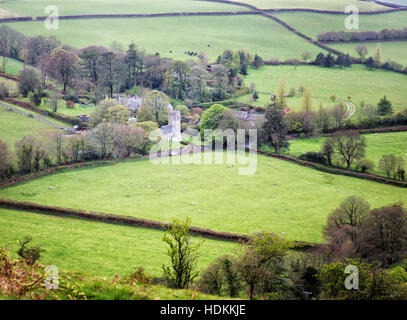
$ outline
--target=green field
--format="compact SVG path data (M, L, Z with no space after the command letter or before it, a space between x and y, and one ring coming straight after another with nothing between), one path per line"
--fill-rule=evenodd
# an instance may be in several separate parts
M23 68L23 63L19 61L14 59L8 58L7 61L6 68L6 72L7 74L18 75L21 69L22 70ZM2 57L0 57L0 61L2 61Z
M76 104L74 108L67 108L66 105L66 101L62 99L58 101L58 107L57 112L61 114L63 114L74 117L76 116L83 115L90 115L91 112L94 108L94 104L85 105L80 103ZM52 111L52 109L46 105L44 105L44 101L39 107L41 109L47 111Z
M351 100L358 108L362 100L367 104L377 105L381 97L386 95L393 104L394 110L402 110L407 108L407 93L405 89L407 85L407 77L404 75L382 70L369 70L363 66L359 65L354 65L350 68L326 68L314 66L299 66L296 68L293 66L269 66L258 69L250 69L249 74L245 79L245 85L250 86L251 82L255 84L260 96L259 100L255 104L250 100L251 96L244 96L239 98L238 101L243 102L248 102L257 105L265 105L270 104L270 94L275 93L279 85L281 78L286 77L287 81L287 94L289 89L293 87L297 89L300 86L309 87L313 95L313 105L314 109L318 109L321 103L326 107L334 105L330 100L330 96L335 94L338 101L346 101L348 96L351 96ZM288 107L294 110L301 110L301 96L294 98L287 98Z
M213 11L241 11L242 7L216 3L191 0L172 0L168 1L154 0L68 0L56 0L52 1L46 0L28 0L12 1L0 0L0 6L21 16L42 16L46 15L44 11L46 7L52 5L58 7L60 15L95 14L106 14L155 13L178 12L193 12L198 11L202 12Z
M337 31L345 31L345 15L325 14L300 12L286 12L284 13L275 13L276 16L305 34L316 39L318 34L326 32ZM373 15L359 15L359 31L380 31L385 28L392 29L402 29L406 27L407 15L407 11L400 11L402 12L397 12Z
M0 107L0 139L8 143L10 148L13 149L15 142L25 136L32 136L39 135L48 131L56 130L54 129L56 128L52 126L40 121L20 114L16 112L12 112L1 106Z
M380 44L382 52L382 62L386 62L387 60L391 60L401 64L405 67L407 66L407 41L395 41L393 42L381 42ZM377 44L376 42L365 42L361 43L357 43L335 44L329 44L329 46L333 48L349 54L353 56L357 56L355 49L358 45L364 45L368 48L369 52L369 56L374 54Z
M368 11L381 10L386 9L386 7L373 3L354 0L291 0L240 0L239 2L247 3L256 6L257 8L264 9L286 8L288 9L299 8L303 8L325 10L344 11L346 6L351 5L356 5L360 11Z
M392 154L403 157L407 161L407 132L397 132L395 133L365 134L366 139L366 158L370 159L375 162L376 168L371 172L383 175L386 173L378 169L378 167L381 157L384 155ZM321 137L317 138L312 138L296 139L290 140L290 148L289 155L298 156L304 153L313 151L314 152L320 151L323 141L327 138Z
M244 48L253 53L257 53L264 58L277 57L281 59L300 58L302 52L308 51L315 55L321 50L286 29L277 23L267 18L256 16L224 16L220 17L179 17L128 19L98 19L67 21L60 21L59 30L46 30L42 22L31 22L9 23L10 27L14 28L28 36L41 35L54 35L65 44L69 44L79 48L91 45L103 45L109 47L114 40L120 41L126 47L132 40L141 48L145 49L150 53L158 52L163 56L180 59L187 59L191 58L183 53L188 50L197 52L204 51L213 60L226 49L240 49Z
M41 262L46 265L52 263L62 270L76 271L94 275L112 276L116 274L125 275L133 271L140 266L144 266L147 272L156 276L162 276L162 265L169 262L166 254L167 246L162 240L163 232L157 230L103 223L22 211L9 210L0 208L0 242L1 246L9 244L15 253L17 245L15 240L21 240L27 235L32 235L34 244L38 244L47 250L43 255ZM200 268L206 267L212 260L221 255L232 251L236 244L226 242L204 239L201 249Z
M261 230L273 231L281 235L285 232L288 239L322 242L322 229L330 212L347 197L356 194L366 199L375 207L401 201L407 194L406 189L365 181L360 179L328 174L287 162L259 156L257 170L254 175L244 176L239 175L238 169L241 165L229 167L225 164L211 165L190 165L186 164L174 165L155 165L146 160L123 162L111 166L71 171L45 177L4 189L0 191L0 197L58 206L93 210L169 222L175 217L192 217L193 225L216 230L249 234Z

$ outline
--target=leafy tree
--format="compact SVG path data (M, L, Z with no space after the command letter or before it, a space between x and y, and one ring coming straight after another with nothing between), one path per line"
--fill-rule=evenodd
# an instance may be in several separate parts
M328 165L332 165L332 159L335 152L334 146L334 142L332 138L327 138L324 142L322 147L321 149L321 153L326 157L327 163Z
M366 46L364 45L358 45L355 49L357 53L361 59L362 63L365 63L366 61L366 57L368 53L368 50Z
M310 112L312 109L312 95L311 90L310 88L306 88L302 99L302 107L303 111L308 112Z
M33 165L33 138L27 137L23 137L23 138L15 142L15 153L17 158L17 162L18 168L22 173L29 173L32 171Z
M280 79L280 83L278 88L277 91L276 95L277 101L276 99L276 104L278 108L283 109L286 107L286 81L287 81L285 77L284 77Z
M396 179L398 174L404 167L405 162L403 158L401 157L397 157L394 155L383 155L380 161L379 165L379 169L385 171L387 175L388 178L392 178Z
M166 121L168 121L168 117L169 105L170 105L168 96L160 91L154 90L146 95L144 100L143 105L144 110L152 115L154 121L161 125L165 124ZM141 121L148 121L148 119L141 119ZM139 117L138 113L136 117Z
M275 234L266 232L262 232L254 237L247 245L243 254L237 262L237 266L242 279L246 284L248 288L248 299L252 300L254 296L256 289L260 292L264 292L264 284L274 279L281 277L283 270L284 258L288 250L291 246L291 243L280 238Z
M128 120L130 117L130 113L128 109L124 106L120 105L116 105L109 107L104 114L103 117L102 121L105 122L122 124L126 124Z
M307 52L304 52L302 55L302 59L306 62L310 59L311 59L311 53Z
M203 139L204 135L204 130L209 129L213 130L218 128L217 127L219 123L214 120L219 119L218 116L219 115L227 111L229 111L229 109L223 106L218 104L214 104L207 110L206 110L202 116L201 121L201 136Z
M371 266L356 260L347 259L345 262L338 262L323 266L317 276L318 280L321 282L321 291L320 298L325 299L352 300L365 300L370 298L372 289ZM357 267L359 274L359 289L354 289L348 290L345 286L345 280L350 275L346 273L345 270L348 265L353 265Z
M333 144L335 148L336 153L338 154L342 161L346 163L346 167L349 169L355 160L358 160L364 157L365 153L366 143L365 137L361 136L359 132L355 131L349 131L347 132L338 132L334 133L333 138Z
M79 60L78 56L71 52L63 49L56 49L51 55L48 61L47 70L48 73L57 80L61 82L63 86L63 93L65 94L67 91L67 86L71 84L74 78L77 73L78 62Z
M199 249L201 242L197 244L192 244L191 241L190 229L191 225L191 219L187 218L183 223L177 219L174 219L172 226L167 228L167 230L164 235L163 240L169 247L168 251L168 255L171 261L171 266L169 267L163 266L164 276L170 285L178 289L184 289L189 287L192 283L194 279L198 276L199 272L195 271L198 258L199 258Z
M0 178L2 178L8 176L12 171L12 157L7 144L4 141L0 140Z
M33 68L29 67L27 67L20 71L18 85L20 93L24 96L27 96L29 92L33 92L38 91L41 87L41 83L40 76L37 70Z
M282 114L275 106L270 106L272 107L267 108L265 114L265 120L262 126L261 137L265 144L271 147L278 153L283 149L289 148L289 143L286 138L287 130L287 125Z
M378 105L378 111L379 115L383 116L388 114L392 114L393 113L392 104L387 98L385 95L379 102Z
M379 68L382 66L382 52L381 47L379 42L376 47L375 51L373 55L373 59L376 67Z

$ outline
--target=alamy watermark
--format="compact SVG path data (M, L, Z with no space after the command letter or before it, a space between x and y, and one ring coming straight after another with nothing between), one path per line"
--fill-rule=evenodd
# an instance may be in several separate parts
M358 7L354 5L349 5L351 6L346 6L345 10L345 14L349 15L345 18L344 26L345 25L346 30L358 30L359 28L359 11Z
M45 285L46 289L51 290L58 290L59 288L59 271L57 266L53 265L50 265L45 268L45 276L46 274Z
M345 273L350 275L346 277L345 282L345 288L348 290L358 290L359 288L359 272L358 267L357 267L353 265L348 265L345 269Z
M191 164L217 165L224 164L231 166L239 165L238 171L239 175L252 175L256 173L257 167L257 129L252 129L248 130L248 136L245 129L239 129L235 131L230 129L224 130L204 130L202 137L198 131L194 130L182 133L181 139L174 140L163 137L159 138L161 134L160 129L153 131L150 135L150 140L157 143L150 149L149 156L151 163L164 165ZM179 147L180 141L193 142L184 147ZM204 144L202 146L201 139L203 137Z
M48 30L58 30L59 28L59 8L56 6L52 5L46 7L44 12L47 16L47 17L44 22L45 28Z

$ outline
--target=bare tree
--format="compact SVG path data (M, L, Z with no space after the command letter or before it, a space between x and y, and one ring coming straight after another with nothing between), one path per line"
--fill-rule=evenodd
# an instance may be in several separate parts
M351 238L354 243L356 243L357 235L361 228L364 222L367 218L369 214L370 206L366 201L358 197L353 196L348 198L341 203L340 206L331 213L328 219L327 224L324 229L324 235L327 240L331 240L336 234L340 230L346 226L352 227L348 229L350 233Z

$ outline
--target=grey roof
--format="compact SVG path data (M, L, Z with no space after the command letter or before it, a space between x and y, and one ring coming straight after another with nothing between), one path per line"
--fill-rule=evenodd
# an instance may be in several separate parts
M250 112L244 111L238 111L232 110L233 113L238 120L247 121L255 121L264 117L264 115L262 114L248 113Z
M164 134L167 134L173 132L173 126L169 125L165 125L167 126L162 126L161 129Z

